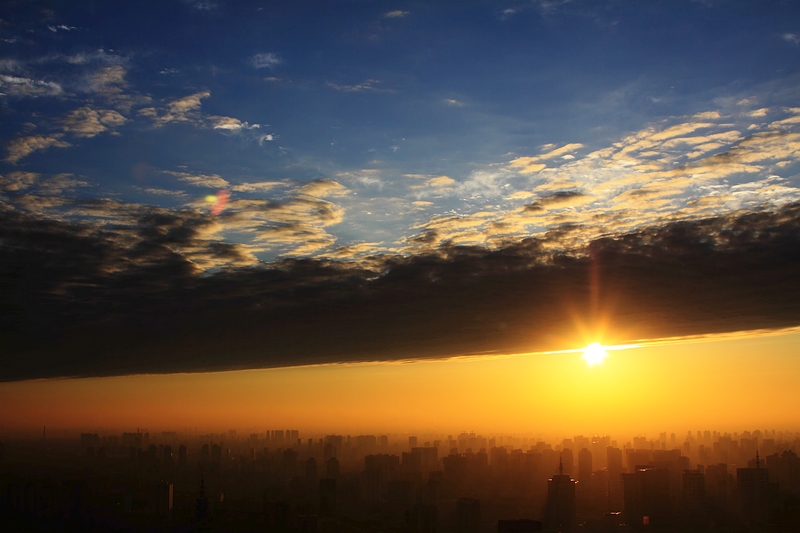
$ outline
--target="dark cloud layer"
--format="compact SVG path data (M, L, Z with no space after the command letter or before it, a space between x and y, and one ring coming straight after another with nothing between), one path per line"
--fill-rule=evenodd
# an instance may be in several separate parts
M197 238L204 222L176 213L139 216L136 240L119 230L41 219L10 210L0 212L0 381L35 378L205 371L323 363L441 357L486 352L517 352L572 348L584 341L579 334L608 325L603 341L620 342L636 339L800 325L800 204L792 204L775 211L737 214L695 221L680 221L620 236L595 240L584 250L553 254L553 235L529 239L496 251L475 247L445 247L427 255L378 258L379 272L353 264L310 260L287 260L269 265L202 274L186 256L173 251ZM234 245L212 244L205 252L236 265L240 252Z

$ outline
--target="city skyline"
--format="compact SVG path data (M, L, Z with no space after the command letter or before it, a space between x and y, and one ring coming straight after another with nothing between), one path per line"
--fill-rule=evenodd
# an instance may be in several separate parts
M234 430L208 434L189 434L179 431L149 432L138 429L115 434L85 432L53 439L10 438L0 443L0 490L0 521L28 531L47 530L57 525L68 530L124 529L130 531L249 531L259 529L286 533L300 531L373 531L375 527L398 532L523 533L542 531L557 533L629 533L637 531L795 531L800 519L797 508L800 485L800 433L769 430L743 431L732 435L707 429L688 434L684 440L664 432L655 438L635 437L627 443L609 435L574 435L550 443L546 439L470 433L426 435L307 434L294 428L241 433Z

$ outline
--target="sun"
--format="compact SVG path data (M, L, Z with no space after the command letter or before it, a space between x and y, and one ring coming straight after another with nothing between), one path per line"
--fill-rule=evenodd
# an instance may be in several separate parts
M587 366L591 367L598 365L602 365L604 361L608 356L606 349L599 343L595 342L588 345L583 351L582 359L586 362Z

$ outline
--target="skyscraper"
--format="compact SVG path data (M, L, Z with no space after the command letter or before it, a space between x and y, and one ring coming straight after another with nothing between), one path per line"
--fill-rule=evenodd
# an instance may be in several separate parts
M578 480L583 483L589 483L593 469L592 466L592 453L586 448L582 448L578 455Z
M769 518L769 488L768 469L761 469L760 460L756 452L756 468L737 468L737 488L740 501L742 516L746 521L758 524L763 523Z
M564 533L570 533L575 531L576 517L576 481L567 474L563 474L563 462L560 466L560 473L548 480L548 494L545 512L545 528L549 531ZM585 449L581 451L589 452Z
M480 501L469 498L459 498L457 501L457 533L478 533L481 528L481 524Z

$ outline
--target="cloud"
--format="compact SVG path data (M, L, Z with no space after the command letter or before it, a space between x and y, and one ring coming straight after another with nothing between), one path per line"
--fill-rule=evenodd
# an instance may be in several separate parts
M125 68L119 65L113 65L101 69L91 74L88 79L88 88L93 92L105 95L115 95L120 93L127 85Z
M182 198L187 196L187 193L185 191L175 190L170 190L159 188L144 188L140 191L150 194L158 196L166 196L177 197Z
M18 60L10 58L2 58L0 61L0 72L14 72L14 73L22 71L24 66L24 63Z
M507 20L516 15L518 11L516 9L512 8L506 8L501 11L499 16L500 20Z
M151 107L138 110L139 115L150 117L153 121L156 127L160 127L166 124L174 122L187 122L199 124L201 120L201 116L199 112L202 104L200 100L210 97L210 91L202 91L185 97L168 102L165 109L158 110Z
M83 90L98 96L108 104L120 110L125 113L129 113L133 107L147 104L151 101L151 97L128 90L127 71L121 63L126 63L121 59L117 62L117 56L109 55L105 63L111 64L87 75L83 82ZM107 54L103 53L100 57L106 58Z
M268 181L270 182L255 182L239 184L231 187L230 190L236 192L254 193L259 192L268 192L276 188L287 186L282 182Z
M330 179L318 179L302 186L297 190L301 194L317 197L339 197L344 196L350 193L348 189L342 185Z
M353 85L338 84L331 82L326 82L326 85L338 91L345 92L391 92L393 90L379 87L377 86L382 83L380 80L372 79L368 79L361 83Z
M383 18L391 19L400 18L404 18L409 15L409 11L396 10L392 10L394 11L390 11L383 14Z
M62 148L72 146L68 143L61 140L64 134L55 134L53 135L36 135L18 138L9 142L6 147L8 155L5 159L6 162L14 163L36 151L43 150L52 147Z
M458 100L454 99L444 99L443 102L450 106L458 107L462 107L466 105L462 102Z
M0 275L3 346L0 380L149 373L189 372L313 364L457 356L473 353L522 353L575 347L580 332L612 324L602 340L610 344L642 339L798 326L800 319L800 254L794 244L800 236L800 203L776 209L665 223L610 237L598 238L567 254L553 245L581 228L566 228L497 248L447 245L436 251L410 256L387 255L376 257L375 242L334 248L324 260L290 259L259 266L246 247L214 241L220 223L191 210L179 212L100 200L84 208L118 217L126 223L99 229L85 222L75 223L44 219L9 210L0 210L0 270L14 273L14 279ZM288 226L277 226L271 236L293 242L316 235ZM226 264L239 267L202 275L197 263ZM262 202L267 213L287 207ZM357 256L373 256L372 262L359 261Z
M40 194L51 195L62 195L66 193L71 192L80 187L88 187L90 184L82 180L75 179L71 174L66 173L64 174L58 174L46 179L39 181L37 185Z
M538 158L544 160L551 159L568 154L577 150L584 146L580 143L570 143L561 147L553 149L545 153L538 156Z
M183 0L184 3L193 9L199 12L204 13L208 13L217 9L218 5L210 0Z
M781 37L782 37L782 39L788 42L792 43L796 45L800 42L800 36L797 35L799 34L793 33L784 33Z
M377 169L362 169L362 170L351 172L338 172L334 175L341 181L349 182L362 187L382 189L384 184L381 171Z
M261 126L258 124L251 125L247 122L244 122L232 117L220 116L209 116L208 119L211 123L213 129L218 130L222 130L232 132L239 132L243 130L257 129Z
M165 171L165 173L175 176L182 182L198 187L221 189L227 189L230 185L228 181L215 174L208 175L174 171Z
M226 227L253 234L255 243L264 249L279 250L282 255L295 256L310 256L335 244L336 237L327 232L325 228L343 221L344 209L335 203L298 191L300 195L280 201L257 199L237 199L229 202L227 215L223 219ZM338 190L322 183L313 187L317 189Z
M0 75L0 88L6 95L20 97L56 96L63 93L62 87L59 83L13 76L4 75Z
M277 54L269 52L271 53L260 53L253 56L249 60L252 67L256 69L261 69L266 68L273 69L283 62Z
M127 58L114 53L110 53L101 48L89 53L85 52L81 52L65 57L65 59L68 63L76 65L83 65L96 62L111 65L122 65L128 62Z
M41 174L30 172L24 172L14 171L0 177L0 191L9 192L15 192L30 188L33 185L39 180Z
M61 125L64 131L80 137L90 138L107 131L112 130L125 123L127 119L119 113L113 110L95 109L89 106L85 106L74 110L67 114L61 121Z
M447 176L408 175L408 177L421 178L421 183L417 183L410 185L410 189L420 196L427 194L438 196L455 192L458 184L455 180Z
M555 208L578 205L591 202L592 198L578 191L559 191L549 196L545 196L526 206L524 211L531 212L542 211Z
M517 171L523 174L532 174L537 173L545 169L547 165L544 161L558 157L562 157L583 147L581 143L571 143L555 149L551 146L544 147L549 151L537 156L518 157L510 161L509 168Z

